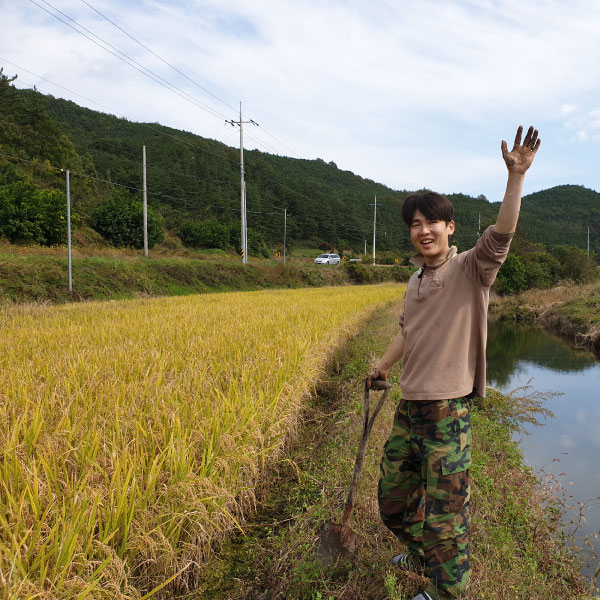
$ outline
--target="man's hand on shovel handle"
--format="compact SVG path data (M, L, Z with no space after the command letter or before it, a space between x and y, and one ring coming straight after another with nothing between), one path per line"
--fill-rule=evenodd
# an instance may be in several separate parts
M374 380L378 380L387 381L387 372L377 367L373 367L369 373L367 378L368 380L368 387L372 389L372 383Z

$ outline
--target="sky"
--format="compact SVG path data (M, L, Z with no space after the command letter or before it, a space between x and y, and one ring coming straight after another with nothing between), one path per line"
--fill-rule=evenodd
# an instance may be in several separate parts
M512 146L517 125L535 126L543 143L526 178L524 194L563 184L577 184L600 191L600 3L595 0L473 0L469 1L411 0L1 0L0 64L7 76L18 74L17 87L30 87L135 121L159 123L239 146L239 130L224 121L238 120L241 101L244 119L259 123L244 125L245 147L288 156L336 162L338 167L400 190L432 189L442 193L464 193L501 201L507 177L499 146L503 138ZM125 62L125 55L136 62L137 70Z

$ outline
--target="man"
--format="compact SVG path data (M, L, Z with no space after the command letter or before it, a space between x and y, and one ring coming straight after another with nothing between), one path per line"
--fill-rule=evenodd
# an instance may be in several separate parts
M448 242L455 229L452 204L443 196L432 192L410 195L404 202L401 212L417 254L411 261L420 269L409 279L404 302L404 312L400 319L401 330L369 375L370 379L386 379L389 368L402 358L403 370L400 381L402 399L397 408L391 434L384 448L378 494L382 521L408 547L408 553L394 556L392 563L404 569L422 569L430 579L428 588L412 600L442 600L462 597L470 571L466 511L469 499L470 429L468 398L486 393L485 355L489 290L506 256L518 221L524 177L540 145L537 131L531 126L521 144L523 128L519 126L511 152L504 140L500 146L508 171L508 182L496 223L485 231L472 249L459 254Z

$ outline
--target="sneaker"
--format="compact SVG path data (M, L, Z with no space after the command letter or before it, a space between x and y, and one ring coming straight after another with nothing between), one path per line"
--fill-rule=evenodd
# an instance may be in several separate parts
M421 593L414 597L412 600L433 600L433 598L426 592L421 592Z
M408 553L395 555L390 561L392 565L407 571L423 571L425 567L423 559L419 557Z

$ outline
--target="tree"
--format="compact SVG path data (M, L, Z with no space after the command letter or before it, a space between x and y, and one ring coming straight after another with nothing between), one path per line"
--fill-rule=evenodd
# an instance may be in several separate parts
M535 288L542 289L548 288L557 283L560 278L559 273L560 265L556 259L552 255L545 253L541 253L535 256L535 260L530 260L524 263L525 268L526 284L527 289Z
M141 187L141 147L146 144L149 160L148 185L167 227L177 232L183 223L215 220L221 223L235 222L229 244L239 248L239 158L236 150L219 142L154 124L136 123L78 106L73 102L14 87L14 78L0 71L0 166L12 160L19 175L43 188L64 190L64 174L52 167L72 170L71 191L80 214L90 216L91 210L112 193L112 187L93 179L97 176L135 188ZM283 237L283 206L287 207L287 242L315 246L324 241L334 248L342 246L361 250L365 239L371 241L373 220L373 196L377 194L378 206L377 246L380 250L411 251L412 245L400 217L401 206L409 191L391 189L321 160L294 159L249 149L245 155L246 181L250 222L270 248L281 244ZM600 232L600 193L579 186L567 185L537 192L523 198L519 230L543 245L546 251L559 244L585 243L588 225L593 234ZM498 207L481 195L474 197L454 193L448 197L453 202L458 228L453 237L462 252L474 246L481 216L481 229L495 222ZM528 284L547 285L548 279L545 271L532 267ZM600 254L600 236L592 234L590 251ZM519 256L525 265L529 264L524 256Z
M139 249L144 248L143 217L143 203L126 191L115 191L114 194L92 212L92 226L101 235L117 247L131 247ZM149 206L147 211L148 233L148 247L152 248L156 243L160 243L164 236L163 223L162 218Z
M578 283L584 283L593 281L598 278L598 268L594 259L592 256L588 256L586 252L576 247L559 245L552 250L552 254L558 261L560 265L560 279L569 279Z
M67 234L66 208L66 198L64 193L59 190L44 190L23 181L14 181L0 186L0 236L4 237L13 242L31 242L46 246L57 245L65 243Z
M512 294L517 293L526 289L526 270L524 265L520 258L513 254L509 254L499 271L497 277L497 289L502 294Z
M521 261L525 267L526 289L537 288L541 289L550 287L558 282L559 278L560 264L556 258L547 252L543 244L533 242L525 237L522 232L519 232L512 241L511 248L511 254L517 256Z

